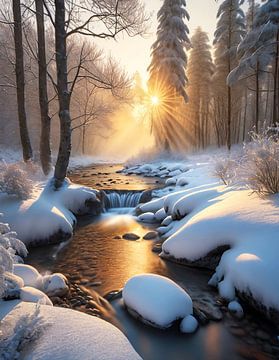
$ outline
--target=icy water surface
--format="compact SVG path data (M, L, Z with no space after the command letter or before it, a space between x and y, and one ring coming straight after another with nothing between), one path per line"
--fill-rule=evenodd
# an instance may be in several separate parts
M81 219L72 240L63 245L44 248L32 249L28 262L36 266L42 271L59 271L67 275L71 280L98 291L102 295L117 289L121 289L131 276L142 273L155 273L169 277L189 291L194 303L205 304L214 312L220 315L220 311L216 304L218 300L218 294L207 286L207 282L210 276L209 272L186 267L161 260L157 254L152 252L153 242L141 239L152 227L138 223L130 213L132 209L115 208L98 217L89 217ZM276 358L262 351L266 341L253 335L262 327L268 331L272 339L276 338L271 328L259 319L259 323L253 322L253 314L248 313L245 319L241 321L233 319L227 312L221 313L222 321L213 321L202 327L193 335L182 335L176 327L166 331L157 330L140 323L127 314L121 299L117 299L112 302L122 329L140 355L146 360L227 360L250 359L262 360ZM140 191L153 188L159 185L156 179L128 176L115 173L121 166L97 165L87 169L77 170L71 177L75 182L106 190L119 190ZM132 232L142 237L137 241L125 240L119 237L128 232ZM129 198L128 205L134 201ZM113 203L118 204L115 198Z

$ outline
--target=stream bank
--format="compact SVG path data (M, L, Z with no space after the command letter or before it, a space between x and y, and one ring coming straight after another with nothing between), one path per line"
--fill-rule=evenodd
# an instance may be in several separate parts
M161 259L152 251L155 241L143 240L143 236L149 231L154 229L154 225L138 223L131 214L131 209L123 207L111 209L98 217L88 216L80 220L73 239L63 244L42 248L32 249L26 262L33 265L41 271L63 272L68 277L73 285L73 300L68 302L67 306L83 311L96 316L105 317L101 312L95 311L87 305L91 302L100 302L100 306L107 307L100 299L96 301L94 290L103 296L112 291L121 289L125 283L131 276L141 273L154 273L169 277L186 289L192 298L195 306L208 312L213 319L205 326L201 326L195 335L181 335L176 327L164 332L146 326L133 319L125 310L120 297L110 301L113 308L108 307L110 315L107 320L116 323L124 332L137 351L145 360L184 359L226 360L249 359L276 359L279 351L275 331L270 324L256 314L247 310L245 318L241 320L236 319L229 314L226 307L220 300L218 294L207 285L210 276L210 272L168 262ZM161 180L117 173L121 169L121 165L96 165L83 169L79 169L71 174L71 181L106 191L124 191L137 192L151 189L162 185ZM137 234L140 238L136 241L125 240L121 237L127 232Z

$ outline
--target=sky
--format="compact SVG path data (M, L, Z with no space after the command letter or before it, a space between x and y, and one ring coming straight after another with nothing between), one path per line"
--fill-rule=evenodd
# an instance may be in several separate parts
M149 29L150 35L144 38L138 36L134 38L130 38L127 36L120 36L117 41L111 40L100 40L99 45L108 52L112 54L114 58L116 58L128 73L131 75L138 70L145 81L147 78L147 72L146 70L150 61L150 49L152 44L156 38L156 34L157 22L156 15L162 4L162 0L143 0L148 11L153 13ZM187 0L187 9L190 15L190 21L187 22L190 32L190 36L192 35L194 30L199 26L201 26L203 30L207 32L212 41L216 25L216 17L218 6L221 5L214 0Z

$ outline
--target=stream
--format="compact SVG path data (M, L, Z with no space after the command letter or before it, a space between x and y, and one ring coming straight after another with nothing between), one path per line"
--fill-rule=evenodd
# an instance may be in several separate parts
M157 179L118 173L122 166L102 164L76 170L69 176L73 182L104 190L108 197L107 212L97 217L88 216L79 219L78 226L72 239L63 244L31 249L26 262L36 267L42 272L63 272L71 281L96 291L103 296L111 291L121 289L127 280L134 275L142 273L152 273L167 276L186 289L192 298L193 302L209 309L212 314L221 321L211 321L205 326L200 326L197 332L191 335L181 334L176 326L169 330L163 331L149 327L132 318L125 310L121 298L114 299L111 303L115 311L115 316L120 324L122 329L136 350L144 360L177 360L188 359L203 360L274 359L279 358L271 355L276 349L276 334L274 328L254 313L247 311L244 319L237 320L227 312L225 307L217 304L219 300L218 293L210 288L207 284L211 272L198 269L190 268L162 260L152 249L155 240L143 240L142 237L148 232L155 229L154 225L138 223L132 215L132 210L140 200L143 191L162 186L162 182ZM134 233L140 236L140 240L135 241L125 240L121 238L124 233Z

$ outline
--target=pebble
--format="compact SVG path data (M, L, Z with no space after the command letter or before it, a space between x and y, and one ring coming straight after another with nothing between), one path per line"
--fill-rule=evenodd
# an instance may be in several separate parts
M137 240L141 238L136 234L132 233L131 233L127 233L123 235L122 238L126 240Z
M155 231L151 231L147 233L143 236L144 241L145 240L152 240L158 237L158 233Z
M259 329L257 330L256 331L255 336L259 339L260 339L265 341L270 339L269 333L268 335L267 333L260 329Z
M152 251L156 253L161 253L162 249L162 244L161 243L157 243L153 246Z

